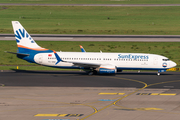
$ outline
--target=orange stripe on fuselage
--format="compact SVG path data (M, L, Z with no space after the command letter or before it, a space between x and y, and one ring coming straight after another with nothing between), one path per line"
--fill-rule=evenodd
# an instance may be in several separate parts
M18 47L23 48L34 50L40 51L49 50L44 48L39 47L41 48L31 48L20 45L17 45Z

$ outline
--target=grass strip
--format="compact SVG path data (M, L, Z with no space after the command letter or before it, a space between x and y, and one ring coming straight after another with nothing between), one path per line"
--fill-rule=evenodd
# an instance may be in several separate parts
M24 3L39 4L180 4L180 1L178 0L1 0L1 3Z
M0 70L36 70L40 71L38 70L43 71L43 70L50 71L59 71L63 70L64 72L64 70L73 71L78 71L80 70L72 69L65 69L55 68L43 66L37 65L39 66L23 66L19 65L21 66L17 65L18 66L14 65L12 66L0 66Z
M180 31L179 27L180 25L180 6L162 7L102 7L98 7L90 6L92 7L84 6L0 6L0 33L13 33L11 22L16 20L21 22L22 25L26 28L29 33L56 34L108 34L129 35L179 35Z

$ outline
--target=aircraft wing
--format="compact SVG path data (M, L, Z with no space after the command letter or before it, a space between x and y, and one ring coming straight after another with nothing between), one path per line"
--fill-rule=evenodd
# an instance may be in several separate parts
M57 53L53 50L54 53L57 60L56 64L54 65L56 65L60 62L66 62L74 64L75 66L84 67L89 67L96 68L101 66L101 64L95 63L81 62L69 61L65 61L61 59Z
M96 68L101 66L102 65L97 63L93 63L79 62L74 62L68 61L66 62L71 63L75 65L75 66L84 67L89 67Z
M82 47L84 46L79 45L81 49L82 52L86 52L84 48Z

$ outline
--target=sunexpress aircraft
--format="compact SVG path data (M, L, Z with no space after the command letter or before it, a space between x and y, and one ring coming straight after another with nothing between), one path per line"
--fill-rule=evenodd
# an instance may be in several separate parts
M16 54L18 58L25 60L29 62L51 67L77 69L82 69L87 70L89 71L89 75L97 73L102 74L114 74L123 70L158 70L157 75L160 75L160 72L164 72L168 69L176 66L176 63L163 56L154 54L136 53L106 53L98 52L100 53L94 52L85 52L85 50L82 52L58 52L40 47L32 38L28 33L18 21L12 21L12 23L16 40L18 49L17 53L12 52L8 52L11 53Z

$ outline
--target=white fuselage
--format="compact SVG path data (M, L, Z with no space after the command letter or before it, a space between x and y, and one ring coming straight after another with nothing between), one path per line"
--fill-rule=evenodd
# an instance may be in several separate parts
M73 64L72 62L90 63L97 64L106 65L110 65L114 66L118 69L133 69L142 70L140 69L149 70L162 70L170 68L176 66L176 63L170 60L166 57L159 55L154 54L134 53L103 53L85 52L87 53L81 52L57 52L57 53L59 56L63 61L64 62L60 62L56 65L54 64L58 61L53 53L40 53L35 55L34 60L37 63L42 65L55 67L66 68L81 68L78 66Z

